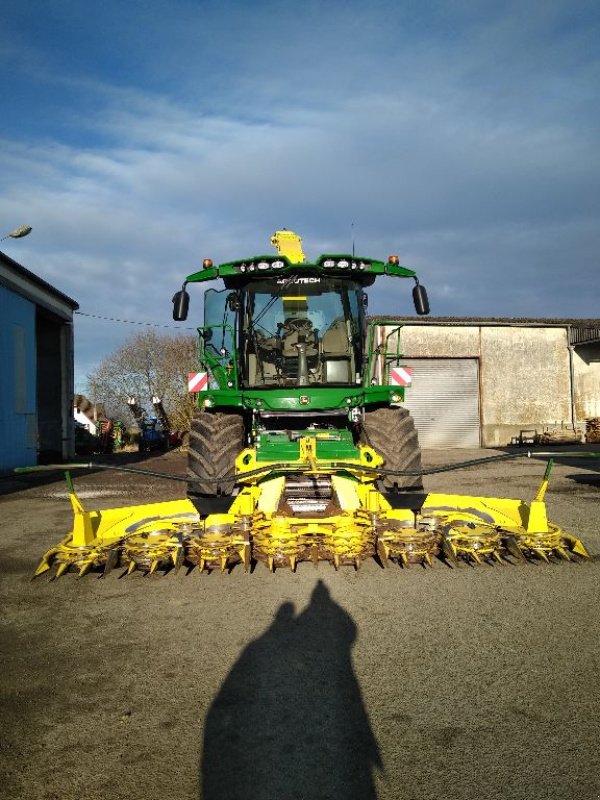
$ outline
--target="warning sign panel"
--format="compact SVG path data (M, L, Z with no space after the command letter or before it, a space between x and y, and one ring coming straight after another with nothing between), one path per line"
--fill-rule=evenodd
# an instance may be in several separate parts
M404 367L395 367L390 369L389 384L393 386L407 387L411 385L413 372L412 368Z
M188 392L198 392L206 390L208 386L208 372L201 372L197 373L188 373Z

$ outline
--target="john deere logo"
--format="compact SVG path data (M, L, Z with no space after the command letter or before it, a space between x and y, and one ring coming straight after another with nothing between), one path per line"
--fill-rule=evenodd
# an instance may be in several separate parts
M299 398L299 402L301 405L305 405L309 404L310 400L309 396L305 395L301 395Z

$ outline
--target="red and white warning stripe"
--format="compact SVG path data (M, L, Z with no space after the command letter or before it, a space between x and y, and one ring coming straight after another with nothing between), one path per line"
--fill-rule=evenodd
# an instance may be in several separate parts
M188 373L188 392L198 392L206 390L208 386L208 372L200 372L198 373Z
M408 387L412 382L413 369L406 367L395 367L390 369L389 384L395 386Z

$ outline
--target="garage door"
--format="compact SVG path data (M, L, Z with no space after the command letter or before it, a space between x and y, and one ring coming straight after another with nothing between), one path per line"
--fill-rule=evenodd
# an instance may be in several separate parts
M413 379L411 388L406 392L405 406L412 412L418 432L421 448L478 448L480 443L479 376L478 359L403 359L402 363L413 368Z

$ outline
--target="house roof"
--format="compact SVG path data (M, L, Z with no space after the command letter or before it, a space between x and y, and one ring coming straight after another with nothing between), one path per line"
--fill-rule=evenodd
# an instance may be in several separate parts
M73 403L74 409L80 412L92 422L103 421L108 421L103 404L93 404L84 394L75 394Z
M429 326L456 327L478 326L483 327L521 327L542 328L547 327L567 329L569 346L596 344L600 343L600 319L550 318L457 317L386 316L384 324L413 325L425 327ZM377 319L377 316L369 317L370 320Z
M381 316L395 322L407 324L444 324L467 325L520 325L525 326L529 325L537 327L542 326L552 327L556 326L563 327L567 326L589 328L600 328L600 319L556 318L481 317L417 316L375 315L371 319Z

